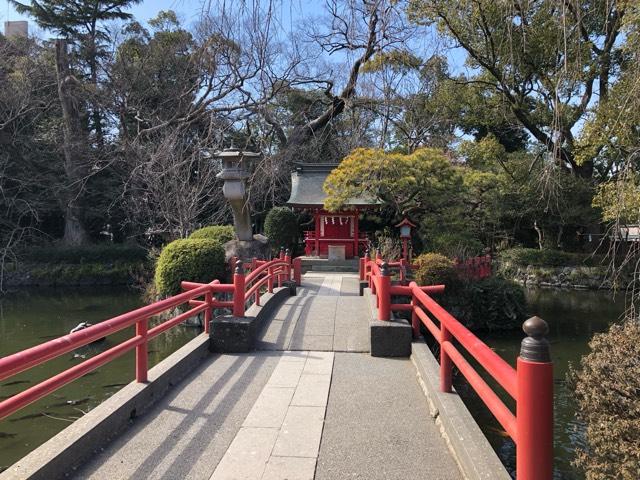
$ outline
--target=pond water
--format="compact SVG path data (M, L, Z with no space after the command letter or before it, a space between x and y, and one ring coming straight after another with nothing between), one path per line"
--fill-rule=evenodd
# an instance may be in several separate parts
M95 323L136 308L142 305L139 293L130 290L99 287L89 289L21 291L0 297L0 357L19 351L65 334L81 322ZM132 351L71 383L54 393L0 421L0 472L4 469L40 445L88 411L92 409L134 379L134 352ZM135 330L131 328L110 336L104 341L61 356L47 363L0 382L0 400L19 392L54 374L79 363L84 359L96 354L133 335ZM153 366L201 332L199 328L178 326L152 340L149 345L149 367Z
M527 290L528 309L531 314L537 315L546 320L550 327L549 340L551 344L551 352L554 363L554 412L555 418L554 441L555 445L554 476L555 480L577 480L585 478L571 465L576 449L585 445L584 436L584 426L575 417L575 405L571 391L566 382L569 365L578 365L582 356L589 352L588 343L594 333L605 331L611 323L619 319L624 312L624 298L620 294L614 299L609 291L585 291L542 289ZM469 408L497 453L510 472L515 471L515 446L479 399L463 384L456 384L459 390ZM497 336L493 334L485 334L482 339L503 358L514 365L524 333L514 332L507 335Z

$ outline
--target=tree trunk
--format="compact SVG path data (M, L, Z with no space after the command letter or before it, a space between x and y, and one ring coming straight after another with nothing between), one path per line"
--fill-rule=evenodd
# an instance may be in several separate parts
M542 230L538 227L537 220L535 220L533 225L536 232L537 232L538 238L538 244L539 250L543 250L544 238Z
M59 38L56 42L56 66L58 93L63 115L63 140L64 168L66 176L67 184L61 199L65 207L65 223L63 243L67 245L79 245L88 242L88 236L83 224L83 210L80 199L86 174L87 139L86 132L83 126L83 116L80 105L81 101L76 94L78 82L70 72L66 41Z

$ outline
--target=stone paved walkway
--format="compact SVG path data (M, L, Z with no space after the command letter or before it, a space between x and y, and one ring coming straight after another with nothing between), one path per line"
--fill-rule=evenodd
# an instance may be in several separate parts
M364 297L358 296L358 276L351 274L325 274L311 273L304 276L305 288L301 289L296 297L289 298L274 315L273 319L265 328L259 338L258 348L264 350L342 351L361 352L369 352L369 307Z
M213 473L212 480L247 479L275 480L280 479L313 480L322 433L334 359L334 352L283 352L279 362L224 456Z
M311 274L305 276L298 296L289 298L279 309L261 335L260 351L241 355L218 355L205 362L148 413L134 420L130 429L110 444L72 476L76 478L106 479L289 480L411 480L415 479L456 480L463 478L429 413L426 400L417 382L415 369L408 359L373 358L369 355L368 334L369 308L364 298L357 296L358 279L355 275Z

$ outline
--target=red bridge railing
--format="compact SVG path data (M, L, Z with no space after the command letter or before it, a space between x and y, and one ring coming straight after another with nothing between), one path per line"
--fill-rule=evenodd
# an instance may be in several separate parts
M454 268L463 279L472 280L479 280L492 276L492 259L490 255L481 256L468 258L464 260L456 259ZM406 282L410 271L417 269L417 265L411 263L404 259L396 261L388 261L387 263L390 269L398 271L399 279L401 283ZM366 256L360 259L360 279L365 280L365 267L364 260ZM382 261L376 253L376 259L379 264Z
M479 280L491 276L492 272L492 259L490 255L485 255L483 256L473 257L462 260L456 259L456 265L455 267L461 277L470 280Z
M18 374L100 339L135 325L135 336L124 341L70 368L0 402L0 420L69 383L130 351L135 349L135 370L137 382L146 382L148 371L148 342L162 333L199 314L204 312L204 332L208 335L214 309L227 308L232 310L234 316L244 317L247 304L252 302L259 303L261 290L272 292L275 285L281 286L284 281L293 278L299 285L300 275L300 259L291 259L288 253L281 252L280 258L269 261L254 260L247 266L253 270L245 276L243 262L237 261L232 284L223 284L216 280L206 284L182 281L185 292L106 320L92 326L4 357L0 359L0 381ZM183 305L189 305L189 309L149 329L149 319L156 315L170 312ZM218 299L217 296L230 296L231 300Z
M408 286L392 285L391 267L380 259L372 260L366 257L361 259L361 279L368 282L371 291L377 298L378 320L389 321L393 311L410 311L412 315L412 325L414 337L420 336L420 324L424 325L440 346L440 391L452 393L452 373L454 364L516 444L516 473L518 480L551 480L553 472L553 367L549 354L548 341L544 338L548 331L548 325L541 319L534 317L524 322L523 329L528 336L524 339L515 369L499 356L433 299L430 294L444 292L445 285L419 286L413 281ZM465 357L464 352L474 359L516 402L515 414L510 410ZM410 304L394 304L391 297L405 296L410 298Z

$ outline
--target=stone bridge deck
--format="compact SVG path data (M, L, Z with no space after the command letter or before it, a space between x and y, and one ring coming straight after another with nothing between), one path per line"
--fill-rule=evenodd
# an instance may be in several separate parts
M312 480L360 479L364 480L463 479L457 464L429 413L427 401L416 377L416 369L409 359L374 358L368 354L370 309L366 298L358 296L358 278L348 274L321 274L312 272L306 275L297 296L288 298L279 308L259 337L259 351L248 354L227 354L211 356L147 413L133 420L130 428L73 474L74 478L123 479Z

